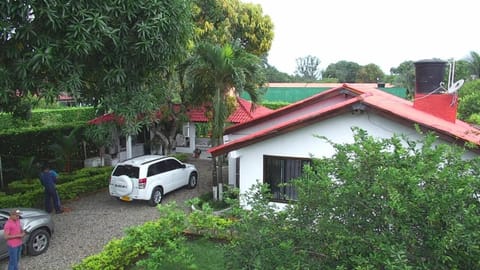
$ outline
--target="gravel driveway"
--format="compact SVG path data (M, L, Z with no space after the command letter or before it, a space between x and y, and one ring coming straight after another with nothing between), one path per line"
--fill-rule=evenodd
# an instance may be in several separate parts
M82 197L76 200L63 203L64 207L72 210L58 215L52 214L55 225L55 231L49 248L46 253L38 256L23 256L20 262L20 270L32 270L57 269L61 270L70 269L72 265L78 263L84 258L101 251L104 245L114 238L119 238L123 236L125 228L142 224L147 221L152 220L158 217L158 210L141 201L123 202L109 196L107 189L102 191ZM183 188L166 195L161 203L176 201L179 206L183 206L186 200L210 191L212 186L211 173L211 160L197 160L189 160L188 162L196 165L199 172L198 186L191 190ZM6 269L7 260L1 260L0 269Z

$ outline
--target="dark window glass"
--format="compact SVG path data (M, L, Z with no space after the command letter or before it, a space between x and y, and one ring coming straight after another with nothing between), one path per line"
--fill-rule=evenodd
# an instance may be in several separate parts
M157 173L163 173L169 171L168 164L167 165L166 160L162 160L164 161L161 161L157 163L159 172Z
M117 176L126 175L130 177L131 178L138 178L139 176L139 168L134 166L128 165L118 165L113 173L113 176Z
M269 184L272 195L272 199L275 201L282 201L297 200L297 192L294 186L292 185L291 180L300 177L303 171L303 166L310 163L310 159L291 158L287 157L264 156L264 179L265 183Z
M173 170L178 169L182 167L181 163L173 159L169 159L165 160L165 161L167 165L166 165L168 168L168 170Z
M158 163L151 164L148 168L147 173L147 177L151 176L156 175L162 172L162 162L156 162Z

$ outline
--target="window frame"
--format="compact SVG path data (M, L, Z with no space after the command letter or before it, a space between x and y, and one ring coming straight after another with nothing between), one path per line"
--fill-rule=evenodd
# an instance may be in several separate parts
M283 156L263 155L263 182L269 185L270 190L272 197L271 201L274 202L288 203L296 201L296 189L292 186L288 186L288 184L292 180L302 176L304 166L311 164L312 160L311 158L307 158ZM277 174L281 179L276 181L272 181L271 177L276 177ZM277 170L278 164L282 171L278 172L271 172L271 170ZM294 165L300 161L300 167ZM286 186L277 186L287 184ZM277 164L273 163L277 162Z

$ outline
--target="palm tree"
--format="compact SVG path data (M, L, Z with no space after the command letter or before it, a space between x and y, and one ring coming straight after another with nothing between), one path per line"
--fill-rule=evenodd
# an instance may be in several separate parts
M77 139L80 128L75 128L67 135L62 135L56 138L56 142L50 145L48 149L52 150L55 155L55 160L59 165L64 167L64 171L71 172L72 166L72 159L75 153L78 152L79 147L78 143L78 139Z
M212 104L212 127L211 138L212 146L216 146L223 143L223 132L229 109L227 103L227 96L231 93L237 94L246 91L254 104L258 102L258 90L265 82L265 77L263 70L262 62L260 58L247 52L238 46L234 45L228 45L220 46L207 43L201 43L195 49L193 53L179 68L180 81L183 88L189 95L189 101L194 105L199 105ZM222 183L221 166L217 166L217 163L223 164L223 156L212 158L213 171L212 169L214 195L214 199L218 199L222 194Z

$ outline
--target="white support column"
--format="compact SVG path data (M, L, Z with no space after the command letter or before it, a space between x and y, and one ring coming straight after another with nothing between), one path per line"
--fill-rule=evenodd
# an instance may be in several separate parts
M132 150L132 138L129 134L127 137L126 146L126 155L127 159L129 159L133 157Z

